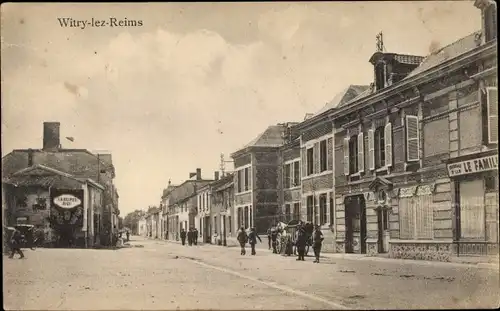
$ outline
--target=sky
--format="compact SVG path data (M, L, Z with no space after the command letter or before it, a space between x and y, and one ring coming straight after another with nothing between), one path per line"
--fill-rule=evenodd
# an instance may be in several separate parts
M400 2L297 2L89 4L48 4L4 3L1 7L1 114L2 156L17 148L42 148L43 121L61 121L61 141L64 148L84 148L94 151L108 151L112 153L122 214L159 204L162 192L170 179L174 184L183 182L197 168L201 168L203 177L212 178L220 163L220 154L224 153L226 159L272 124L303 120L305 114L318 111L339 92L350 84L370 84L373 79L373 69L368 61L375 50L375 38L378 32L383 31L385 48L389 52L426 56L437 47L442 47L481 28L480 12L471 1ZM59 18L108 22L102 27L62 27ZM142 21L142 26L115 26L109 23L110 19ZM74 143L65 139L74 136ZM232 168L231 163L226 163L227 170Z

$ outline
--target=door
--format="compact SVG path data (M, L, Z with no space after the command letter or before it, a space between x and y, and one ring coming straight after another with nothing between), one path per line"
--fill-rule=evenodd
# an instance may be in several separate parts
M223 215L222 218L222 228L223 226L222 230L223 236L222 235L223 240L225 240L226 234L226 215Z
M377 252L380 253L384 253L384 221L383 212L381 208L379 208L375 211L377 211L377 217L378 231L377 248Z
M354 207L352 203L352 199L350 198L346 198L345 201L345 252L348 253L353 253L354 251L353 243L354 237L354 218L355 220L354 213Z
M359 210L360 234L360 250L362 254L366 254L366 250L367 248L366 244L367 236L367 227L366 214L366 210L364 202L364 197L362 196L358 196L357 199L357 205Z

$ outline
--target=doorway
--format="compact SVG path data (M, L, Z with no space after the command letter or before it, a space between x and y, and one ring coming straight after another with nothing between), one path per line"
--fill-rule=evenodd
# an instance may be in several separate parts
M378 236L377 243L378 253L386 253L388 250L388 243L389 235L388 237L389 229L389 210L385 207L379 207L376 209L377 217L377 226L378 230L377 232Z
M366 216L365 201L363 195L354 196L346 197L344 201L345 207L345 224L346 228L345 245L345 253L359 253L366 254Z
M211 229L210 220L210 216L206 216L204 219L204 242L210 244L211 242Z

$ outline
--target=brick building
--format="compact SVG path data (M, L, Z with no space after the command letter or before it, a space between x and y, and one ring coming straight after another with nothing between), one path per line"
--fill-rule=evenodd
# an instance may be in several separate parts
M210 214L213 221L212 232L213 239L212 242L219 245L227 245L227 240L235 236L236 229L232 227L232 219L234 199L234 191L233 176L232 174L228 174L219 179L218 172L216 172L216 177L214 182L210 183L210 193L211 205Z
M279 149L283 145L285 132L287 128L286 124L279 124L270 126L253 140L241 149L231 154L231 156L234 161L234 205L235 213L233 217L235 229L242 227L247 229L254 226L259 234L265 233L267 229L277 220L277 216L280 212L278 197L279 190L278 185L278 173L280 169L280 153Z
M488 25L496 21L491 16L492 5L483 9L483 29L459 40L424 58L377 51L370 60L374 67L374 82L368 91L331 111L330 116L335 126L335 155L336 251L374 254L389 252L391 257L402 258L448 260L458 250L481 254L498 249L498 176L490 172L497 170L497 126L496 29Z

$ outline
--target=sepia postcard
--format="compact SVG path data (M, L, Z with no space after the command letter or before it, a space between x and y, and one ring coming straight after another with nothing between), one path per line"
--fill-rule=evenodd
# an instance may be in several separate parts
M3 265L3 308L7 310L358 310L491 309L500 307L499 248L500 244L498 150L497 2L492 0L457 1L309 1L98 3L1 3L1 113Z

